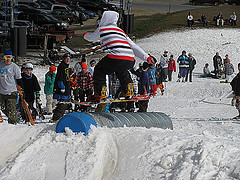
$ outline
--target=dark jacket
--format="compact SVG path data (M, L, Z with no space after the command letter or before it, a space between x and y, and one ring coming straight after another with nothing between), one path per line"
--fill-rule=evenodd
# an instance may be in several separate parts
M21 74L22 76L23 87L24 91L25 99L27 102L34 102L35 98L35 92L40 91L41 89L36 76L32 73L29 77L27 74L23 73Z
M188 58L189 62L189 70L193 70L195 68L196 62L195 58L193 57L189 58L191 57Z
M70 84L69 77L70 79L69 72L69 64L66 64L63 60L59 65L57 69L57 72L54 84L54 93L53 98L56 99L69 99L70 97ZM64 92L62 91L60 90L64 90Z
M215 55L213 58L213 61L214 69L219 69L218 66L218 58L222 63L222 59L219 55Z
M139 94L142 95L144 95L144 91L143 86L145 86L148 94L149 92L149 80L147 71L143 71L141 72L140 83Z
M237 76L236 75L230 84L232 86L232 90L233 90L236 96L240 96L240 73L238 73Z

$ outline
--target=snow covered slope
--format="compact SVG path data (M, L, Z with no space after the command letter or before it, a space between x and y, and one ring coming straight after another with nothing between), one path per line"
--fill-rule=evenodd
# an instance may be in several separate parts
M0 124L0 153L0 179L9 180L22 179L26 180L45 179L73 179L80 180L115 179L119 180L140 179L176 179L180 180L193 179L199 180L206 179L240 179L240 170L239 166L240 158L240 124L226 119L221 121L218 119L236 116L238 112L230 104L231 98L227 98L231 91L230 84L220 84L218 79L211 79L199 78L204 64L208 62L212 68L212 58L217 51L222 57L228 54L236 70L240 57L239 51L240 47L239 43L240 31L236 29L220 30L203 29L199 30L189 30L181 32L172 32L164 33L140 40L136 43L158 59L166 48L173 54L175 59L180 55L182 50L192 53L197 62L192 83L176 83L177 73L174 73L174 80L167 83L165 96L157 96L149 101L149 111L159 111L167 114L172 118L174 130L166 130L154 128L147 129L143 128L93 128L87 137L81 134L75 135L70 131L65 134L55 134L55 124L37 124L33 126L19 125L15 126L4 123ZM40 67L36 67L33 72L38 76L43 88L44 76L47 69ZM42 101L45 102L43 95Z

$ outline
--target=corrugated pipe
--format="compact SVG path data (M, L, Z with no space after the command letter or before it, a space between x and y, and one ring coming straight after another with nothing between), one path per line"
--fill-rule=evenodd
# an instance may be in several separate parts
M155 127L165 129L172 129L173 131L173 125L171 120L166 114L159 112L145 112L139 113L141 112L131 113L110 113L98 112L88 113L75 112L67 114L61 118L57 124L56 129L56 133L61 133L65 132L65 127L69 127L72 131L77 133L82 132L86 135L88 134L91 125L102 127L106 126L107 127L111 128L112 127L144 127L148 128Z

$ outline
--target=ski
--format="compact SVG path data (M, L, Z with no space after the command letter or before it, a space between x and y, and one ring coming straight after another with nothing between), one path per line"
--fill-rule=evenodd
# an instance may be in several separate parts
M32 126L33 124L34 126L34 123L32 117L32 116L28 107L27 103L24 98L23 95L22 91L20 86L17 86L17 89L19 94L22 101L24 110Z
M130 99L107 99L104 101L100 101L99 103L93 102L77 102L77 104L85 106L90 106L98 104L114 103L126 102L139 101L145 101L150 99L150 96L148 95L138 95L140 96L136 96Z

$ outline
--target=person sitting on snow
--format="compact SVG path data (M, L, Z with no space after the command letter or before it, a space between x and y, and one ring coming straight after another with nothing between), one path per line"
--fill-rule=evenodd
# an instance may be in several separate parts
M134 56L136 56L143 60L153 64L155 63L152 57L146 53L129 38L123 30L116 26L119 18L119 14L114 11L105 11L103 14L98 27L94 32L86 32L83 34L83 38L91 42L96 42L100 40L101 47L106 54L95 67L93 76L94 82L94 94L89 101L98 102L102 99L106 98L106 75L115 72L120 82L127 99L133 95L133 86L131 77L128 70L132 68L135 62Z

